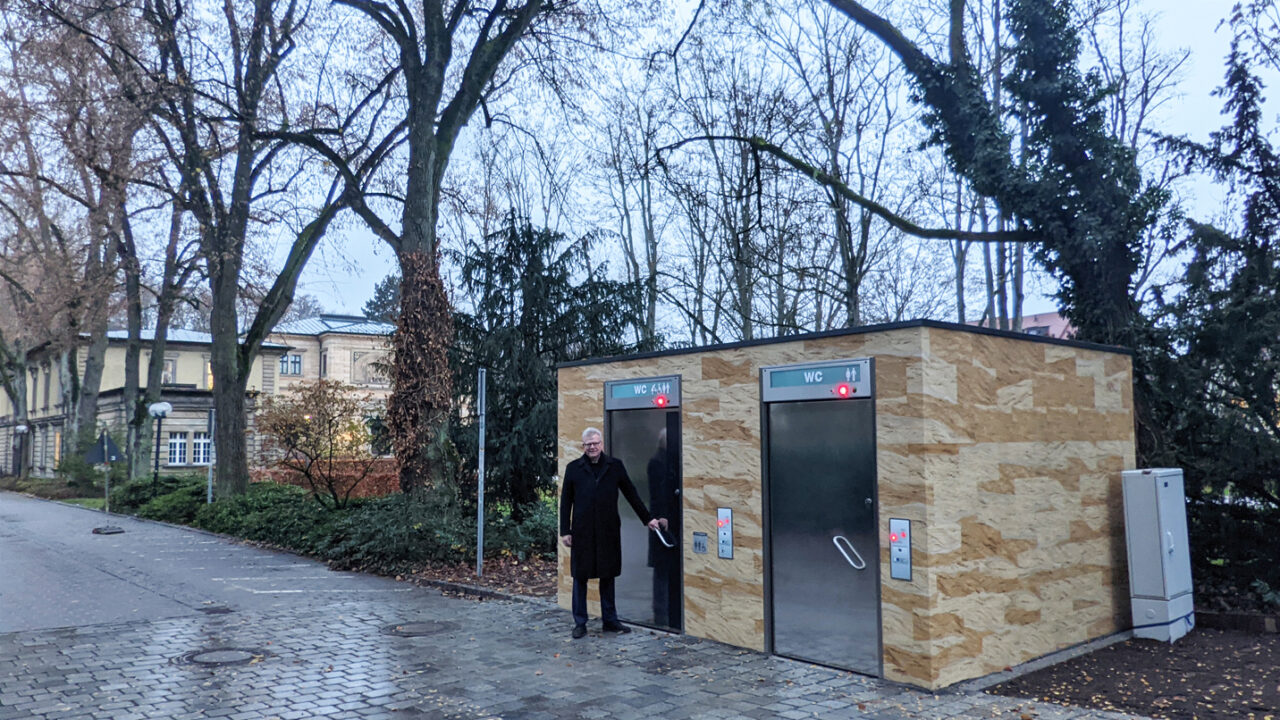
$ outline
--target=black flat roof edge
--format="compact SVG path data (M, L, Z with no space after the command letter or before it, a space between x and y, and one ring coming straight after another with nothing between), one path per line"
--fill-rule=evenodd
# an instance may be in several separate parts
M716 351L731 350L791 342L830 338L914 328L930 328L963 332L1045 344L1057 345L1133 356L1133 350L1124 347L1042 336L928 319L906 321L746 341L655 351L630 355L620 355L558 363L557 369Z

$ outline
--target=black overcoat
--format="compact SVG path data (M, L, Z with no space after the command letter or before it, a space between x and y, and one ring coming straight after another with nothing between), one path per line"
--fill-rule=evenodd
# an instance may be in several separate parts
M606 464L598 481L585 455L567 464L562 487L560 510L560 535L572 535L571 556L571 575L577 579L616 577L621 574L620 519L618 511L618 493L622 493L643 523L647 524L651 517L620 460L601 453L600 462Z

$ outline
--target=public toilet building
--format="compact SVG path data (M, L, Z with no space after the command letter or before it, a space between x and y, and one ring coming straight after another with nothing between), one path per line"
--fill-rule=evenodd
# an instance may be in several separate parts
M670 519L670 549L640 524L622 500L623 572L616 587L622 620L934 689L985 675L1130 626L1121 472L1135 467L1131 356L1114 348L929 321L916 321L836 332L566 364L558 372L559 468L581 455L580 434L588 425L603 429L606 453L621 458L653 515ZM570 606L569 550L560 547L558 603Z

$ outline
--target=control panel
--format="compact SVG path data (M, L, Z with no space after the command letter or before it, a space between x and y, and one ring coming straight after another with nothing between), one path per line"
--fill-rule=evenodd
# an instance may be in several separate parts
M904 519L897 519L891 518L889 522L890 568L890 575L891 579L910 581L912 576L911 565L911 521Z
M717 508L717 520L718 558L732 559L733 555L732 512L731 508Z

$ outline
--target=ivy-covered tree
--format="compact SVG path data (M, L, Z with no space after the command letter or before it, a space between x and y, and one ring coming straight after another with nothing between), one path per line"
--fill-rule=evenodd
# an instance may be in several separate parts
M456 312L456 343L453 354L457 416L454 423L454 441L463 460L464 484L474 484L477 435L474 408L478 366L487 368L486 464L486 499L510 503L518 519L524 506L537 500L539 490L551 487L556 470L557 393L556 366L562 362L648 350L627 339L639 336L641 286L607 279L605 263L591 260L592 236L573 241L558 233L532 227L528 221L510 216L504 227L458 257L463 291L473 299L472 312Z
M1166 146L1186 159L1187 163L1233 189L1233 203L1241 217L1226 227L1192 220L1184 244L1191 258L1182 277L1162 291L1150 349L1153 421L1142 438L1146 454L1160 464L1185 468L1198 580L1222 587L1235 585L1238 592L1259 581L1267 586L1252 588L1263 596L1280 587L1280 571L1270 550L1280 529L1280 159L1264 125L1263 85L1253 69L1267 60L1248 51L1250 35L1236 22L1237 37L1228 60L1224 87L1219 91L1231 124L1212 134L1207 144L1168 139Z

